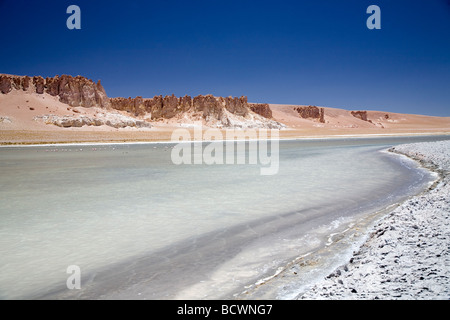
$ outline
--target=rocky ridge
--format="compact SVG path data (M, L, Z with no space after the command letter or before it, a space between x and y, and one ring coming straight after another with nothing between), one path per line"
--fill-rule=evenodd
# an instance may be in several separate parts
M105 91L99 80L96 84L91 80L81 76L73 77L69 75L56 76L52 78L44 78L40 76L28 77L29 76L0 75L0 90L2 94L8 94L12 89L39 94L47 93L53 96L58 96L60 101L73 107L92 107L97 106L103 108L110 108L110 103Z
M269 106L268 104L254 103L250 103L252 104L249 104L251 110L256 113L266 118L271 119L272 119L272 111Z
M139 96L135 98L110 98L112 108L118 110L127 112L136 116L149 116L153 122L167 119L189 117L187 118L198 120L204 119L207 125L222 128L271 128L278 129L285 126L271 119L272 115L268 104L256 104L248 103L247 97L216 97L212 95L201 95L194 97L189 96L177 97L173 95L164 97L160 95L152 98L143 98Z
M369 121L367 117L367 111L351 111L351 115L354 116L354 117L364 121Z
M307 106L303 107L297 107L293 110L297 111L300 117L306 119L310 118L318 120L321 123L325 123L324 114L324 108L320 108L316 106Z
M52 96L57 96L61 102L73 107L81 107L90 108L97 107L111 111L126 111L131 118L135 118L134 123L127 119L122 124L116 123L113 127L130 126L126 123L136 127L149 126L143 122L167 120L174 118L192 120L203 120L206 125L222 128L263 128L282 129L284 125L271 119L271 111L268 104L252 104L247 102L247 97L216 97L212 95L200 95L193 98L187 95L183 97L167 96L156 96L152 98L144 98L140 96L133 98L109 98L101 84L100 80L96 83L91 80L81 76L58 75L52 78L20 76L1 74L0 79L0 90L1 94L7 94L13 90L18 90L30 93L42 94L46 93ZM101 119L74 117L60 117L44 115L35 120L63 127L90 125L99 125L105 121ZM103 124L113 124L109 121Z

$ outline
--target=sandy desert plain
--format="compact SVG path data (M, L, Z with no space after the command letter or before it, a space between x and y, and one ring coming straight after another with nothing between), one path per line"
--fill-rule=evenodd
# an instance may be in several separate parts
M7 94L0 94L0 144L36 144L59 143L98 142L133 142L170 141L173 130L184 124L193 123L194 118L178 115L170 119L160 119L156 121L151 121L151 128L138 128L134 127L116 128L104 125L98 126L69 127L65 128L35 120L39 116L47 115L66 116L94 116L100 113L104 116L133 118L128 112L116 110L107 110L98 108L72 107L59 101L59 98L48 94L25 93L14 90ZM320 123L317 119L300 118L295 109L300 106L294 105L269 104L272 114L272 119L285 125L278 133L281 139L351 136L364 136L450 134L450 117L439 117L376 111L367 111L367 122L353 116L349 110L324 107L324 123Z

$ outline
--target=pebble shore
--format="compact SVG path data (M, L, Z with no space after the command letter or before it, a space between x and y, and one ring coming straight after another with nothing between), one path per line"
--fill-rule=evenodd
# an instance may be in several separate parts
M393 147L389 151L405 155L419 162L425 167L439 174L439 178L429 190L411 198L376 222L366 242L355 252L349 261L318 282L298 299L410 299L418 300L450 299L450 141L407 144Z

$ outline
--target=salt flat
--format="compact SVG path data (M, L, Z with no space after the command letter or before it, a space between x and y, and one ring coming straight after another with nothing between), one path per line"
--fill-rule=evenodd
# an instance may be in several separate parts
M448 245L450 238L450 176L450 141L435 142L410 144L393 147L391 151L406 155L421 162L424 166L438 173L440 177L436 184L426 192L411 198L376 223L367 240L353 255L349 261L335 270L324 279L315 284L310 290L298 298L303 299L450 299L450 253Z

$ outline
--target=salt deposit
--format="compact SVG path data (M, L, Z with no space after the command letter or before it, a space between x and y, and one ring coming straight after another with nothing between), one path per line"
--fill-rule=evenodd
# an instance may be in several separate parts
M355 252L350 260L314 285L309 291L301 295L299 299L450 299L450 251L448 245L450 241L450 183L450 141L409 144L393 147L390 151L406 155L420 162L424 166L439 174L439 179L428 191L409 199L376 223L366 242Z

